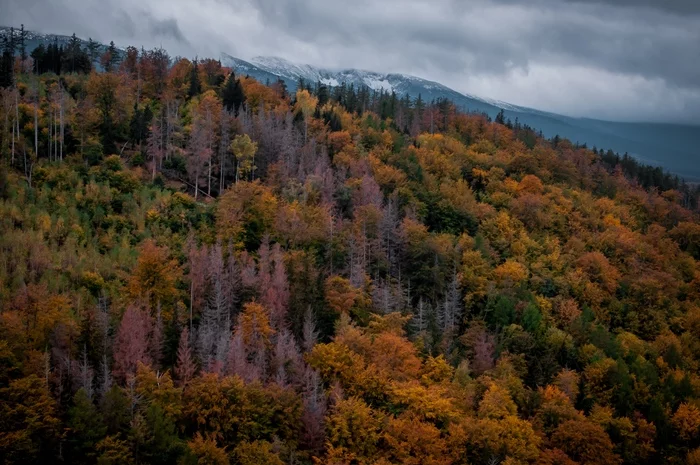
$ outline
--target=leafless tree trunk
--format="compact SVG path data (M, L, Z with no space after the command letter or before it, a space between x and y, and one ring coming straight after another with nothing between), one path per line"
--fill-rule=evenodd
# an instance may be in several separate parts
M49 161L53 161L53 155L52 124L52 116L53 118L52 110L49 103L49 108L47 114L47 139L48 155Z
M229 128L229 115L224 108L221 115L221 126L219 150L220 159L219 178L219 195L224 191L225 178L226 158L230 141Z
M64 140L65 135L64 112L64 95L63 88L61 85L60 90L60 160L63 161L63 156Z
M39 86L37 81L35 92L34 119L34 143L35 153L38 158L38 116L39 94ZM26 160L25 165L26 167Z
M15 118L12 125L12 140L11 157L11 161L14 165L15 157L15 126L17 129L17 141L19 138L19 128L18 105L18 93L16 88L14 92L15 102ZM7 120L7 114L6 116L6 122Z
M207 135L209 152L210 154L208 162L207 190L207 194L210 198L211 194L212 165L213 154L212 149L213 130L210 111L211 110L207 109Z

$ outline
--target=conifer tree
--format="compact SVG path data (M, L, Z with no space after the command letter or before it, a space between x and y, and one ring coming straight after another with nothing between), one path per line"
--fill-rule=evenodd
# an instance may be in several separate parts
M185 386L192 379L196 372L196 366L189 339L189 332L187 326L182 330L177 351L177 362L175 368L175 375L180 385Z
M193 98L201 93L201 84L199 75L198 62L196 58L192 64L192 66L189 78L189 84L188 97Z

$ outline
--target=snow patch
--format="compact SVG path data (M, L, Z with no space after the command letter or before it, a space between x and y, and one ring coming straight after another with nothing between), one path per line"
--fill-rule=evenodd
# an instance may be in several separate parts
M320 80L321 83L327 85L327 86L336 87L341 85L341 84L336 78L328 77L329 78L324 78Z
M393 86L387 80L383 79L378 79L374 77L368 77L363 78L364 83L370 88L376 91L380 91L383 90L389 92L393 91Z

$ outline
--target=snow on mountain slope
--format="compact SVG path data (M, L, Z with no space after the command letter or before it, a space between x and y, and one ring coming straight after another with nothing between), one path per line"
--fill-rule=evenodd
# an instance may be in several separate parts
M247 61L222 53L221 60L224 65L254 76L258 74L273 75L283 79L294 88L300 79L310 83L320 82L332 86L337 86L343 83L366 86L373 90L389 92L393 91L400 95L407 94L415 96L423 90L428 94L454 91L438 83L422 79L414 76L392 73L387 74L355 69L333 70L315 67L310 65L299 65L278 57L256 57ZM416 88L420 88L419 92L415 92Z
M571 117L519 106L496 100L458 92L439 83L408 75L391 73L387 74L355 69L333 70L295 64L281 58L267 57L256 57L248 62L222 53L221 60L223 65L233 68L236 73L250 75L263 82L283 79L291 91L296 88L300 78L311 84L319 82L332 86L343 85L366 86L376 91L395 92L399 98L408 95L414 99L420 95L425 102L443 98L449 99L462 111L486 113L492 118L503 109L506 118L542 131L547 138L557 135L568 138L573 142L586 143L590 146L610 148L621 153L627 152L648 163L658 162L669 170L683 175L687 180L700 180L700 155L697 149L700 145L700 131L697 127L648 123L622 123Z
M331 86L349 85L366 86L376 91L395 92L399 98L409 95L413 100L420 96L426 103L437 99L449 99L462 111L486 113L493 118L502 108L506 118L540 130L547 137L558 135L580 143L630 154L650 163L658 162L670 171L680 174L688 180L700 181L700 131L697 126L653 123L622 123L583 118L576 118L509 104L504 102L458 92L439 83L408 75L392 73L380 73L355 69L333 70L297 64L276 57L258 57L247 61L222 53L220 58L223 65L232 68L238 75L249 75L264 83L282 79L291 92L296 88L300 78L311 84L318 82ZM29 54L37 45L55 43L66 45L71 38L65 35L45 34L28 31L26 49ZM99 54L106 50L106 44L99 44ZM81 46L86 49L87 41L81 38ZM0 27L0 33L7 33L9 28ZM94 64L99 69L99 63L97 59Z

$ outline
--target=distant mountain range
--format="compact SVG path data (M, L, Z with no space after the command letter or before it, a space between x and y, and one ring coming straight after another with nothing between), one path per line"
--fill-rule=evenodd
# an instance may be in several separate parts
M646 163L661 166L689 181L700 181L700 126L657 123L624 123L585 118L576 118L514 105L458 92L439 83L404 74L386 74L354 69L332 70L297 64L275 57L257 57L247 61L222 53L220 58L223 65L232 68L237 73L251 76L263 82L282 79L289 89L296 89L300 78L310 83L320 82L334 87L342 83L367 86L377 91L394 91L399 97L407 94L415 99L419 94L426 101L441 98L452 100L460 110L485 113L493 118L503 108L505 117L540 130L547 137L561 136L588 146L613 150L622 154L626 152Z
M48 46L48 45L56 43L60 46L66 46L70 41L72 37L67 35L51 34L45 34L27 30L25 46L27 55L30 55L33 50L40 45ZM101 54L107 51L108 45L95 41L98 47L97 52ZM7 33L10 29L10 27L0 26L0 35ZM83 38L77 38L80 40L82 48L86 48L89 41ZM19 34L18 28L14 28L15 35ZM95 61L99 62L99 59ZM99 63L94 64L99 65Z
M588 146L613 150L622 154L626 152L645 163L661 166L688 181L700 182L700 125L667 124L663 123L615 122L586 118L576 118L514 105L458 92L439 83L404 74L388 74L354 69L332 70L294 63L275 57L257 57L246 61L221 52L220 59L223 65L231 68L238 74L249 75L263 82L282 79L290 90L295 90L300 78L310 83L321 82L330 86L341 85L344 81L347 85L366 86L377 91L395 92L400 98L407 94L414 99L420 95L424 101L442 98L447 98L463 111L486 113L493 118L503 108L505 117L542 131L546 137L560 136ZM39 44L59 43L64 44L70 40L69 36L28 32L27 50L29 54ZM99 51L104 52L106 46L102 43ZM0 28L1 33L8 28Z

